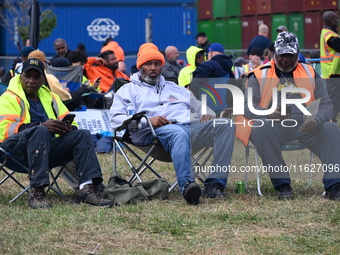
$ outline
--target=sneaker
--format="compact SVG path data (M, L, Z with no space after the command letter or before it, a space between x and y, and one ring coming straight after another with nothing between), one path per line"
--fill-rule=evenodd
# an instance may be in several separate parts
M52 206L46 201L46 194L44 190L44 187L39 187L37 188L31 188L29 195L28 202L30 207L34 209L43 208L48 208Z
M339 201L340 201L340 183L338 183L331 186L331 187L326 190L326 197L330 199L330 200Z
M100 188L98 186L91 184L89 184L84 186L81 190L76 190L74 193L74 202L79 204L81 202L89 204L93 206L108 207L112 207L113 205L113 200L103 199L101 196Z
M196 183L192 181L193 182L187 182L184 187L183 196L186 201L190 204L198 204L200 196L201 196L201 187Z
M288 184L284 184L280 186L278 190L278 199L282 200L283 199L291 199L293 198L293 194L291 186Z
M223 190L222 186L218 183L211 182L206 184L205 185L205 186L202 197L207 198L211 198L224 197Z

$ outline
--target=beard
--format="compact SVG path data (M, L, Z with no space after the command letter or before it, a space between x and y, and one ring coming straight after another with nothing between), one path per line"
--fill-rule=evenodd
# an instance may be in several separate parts
M109 69L113 71L116 71L118 68L118 62L116 62L116 63L110 66Z
M159 83L160 79L160 76L159 75L151 77L145 73L145 72L141 70L140 72L141 72L140 76L142 79L143 80L147 83L151 85L157 85L155 84Z
M276 66L281 72L286 73L292 72L296 67L299 61L299 60L298 56L296 60L291 66L287 67L285 67L279 64L277 60L276 62L276 58L274 53L273 59L274 58Z

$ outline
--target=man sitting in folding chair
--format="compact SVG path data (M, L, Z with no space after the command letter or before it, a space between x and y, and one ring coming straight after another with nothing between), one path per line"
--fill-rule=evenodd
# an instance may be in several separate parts
M32 58L27 60L23 64L23 70L21 74L11 79L8 89L0 98L0 137L1 147L26 165L29 170L29 177L31 189L29 196L29 206L33 208L48 208L50 205L46 200L44 188L49 184L49 169L68 163L69 161L74 160L76 164L79 181L79 190L75 191L74 198L77 203L83 202L96 206L112 206L113 202L102 198L98 187L102 182L102 175L99 163L93 148L91 134L86 130L79 130L74 126L61 121L65 115L69 112L58 96L50 91L45 85L44 65L40 60Z
M201 195L201 187L194 182L194 174L191 162L191 151L197 151L196 149L207 147L213 147L213 160L210 166L215 166L216 171L205 180L205 187L203 196L211 198L221 197L227 182L228 174L226 170L230 165L233 148L235 129L228 124L214 126L214 113L208 110L210 114L201 115L201 102L196 99L190 91L170 81L166 81L161 74L162 67L165 61L163 56L158 50L157 46L151 43L147 43L140 46L137 61L137 67L140 71L132 76L131 82L121 87L115 95L113 104L110 111L112 127L115 129L121 125L126 118L126 112L128 105L132 104L136 113L144 111L155 130L157 136L165 150L170 153L176 173L179 187L186 201L191 204L197 204ZM133 142L137 145L150 145L154 137L146 123L142 121L142 127L136 132L130 132Z
M340 174L339 170L340 162L340 131L338 126L330 121L333 114L332 105L323 83L320 77L311 66L299 61L298 55L299 51L298 39L294 33L282 32L278 36L275 42L274 58L266 64L254 70L248 77L248 86L244 105L246 118L255 121L252 125L248 125L249 121L244 121L245 125L237 124L237 135L247 146L249 138L263 161L263 165L267 167L273 186L278 192L278 199L291 199L293 195L289 173L281 151L281 146L288 142L297 140L318 156L322 163L321 169L315 171L324 171L323 182L327 197L333 200L340 201ZM320 103L314 118L308 122L304 122L305 117L302 111L308 105L317 103L320 99ZM290 114L287 114L286 102L290 102ZM276 93L273 89L277 89L277 99L273 98ZM252 99L247 96L252 90ZM240 116L236 122L242 123ZM260 109L261 113L253 112ZM251 110L249 105L253 106Z

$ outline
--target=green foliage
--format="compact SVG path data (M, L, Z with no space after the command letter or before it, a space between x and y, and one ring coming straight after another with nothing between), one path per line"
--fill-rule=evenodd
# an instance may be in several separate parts
M57 17L53 12L52 10L46 10L41 13L40 20L40 26L39 41L40 41L50 36L50 35L57 24ZM29 39L30 29L30 24L29 24L25 26L18 26L18 32L20 36L20 37L23 41L27 40L28 37Z

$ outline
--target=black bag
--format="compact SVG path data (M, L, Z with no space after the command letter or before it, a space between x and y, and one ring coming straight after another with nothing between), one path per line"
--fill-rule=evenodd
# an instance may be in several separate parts
M104 190L102 194L103 198L113 200L116 204L120 205L127 204L137 204L144 201L155 199L167 199L169 194L169 185L167 181L163 178L150 180L144 182L140 182L133 186L115 172L111 176L108 184Z

